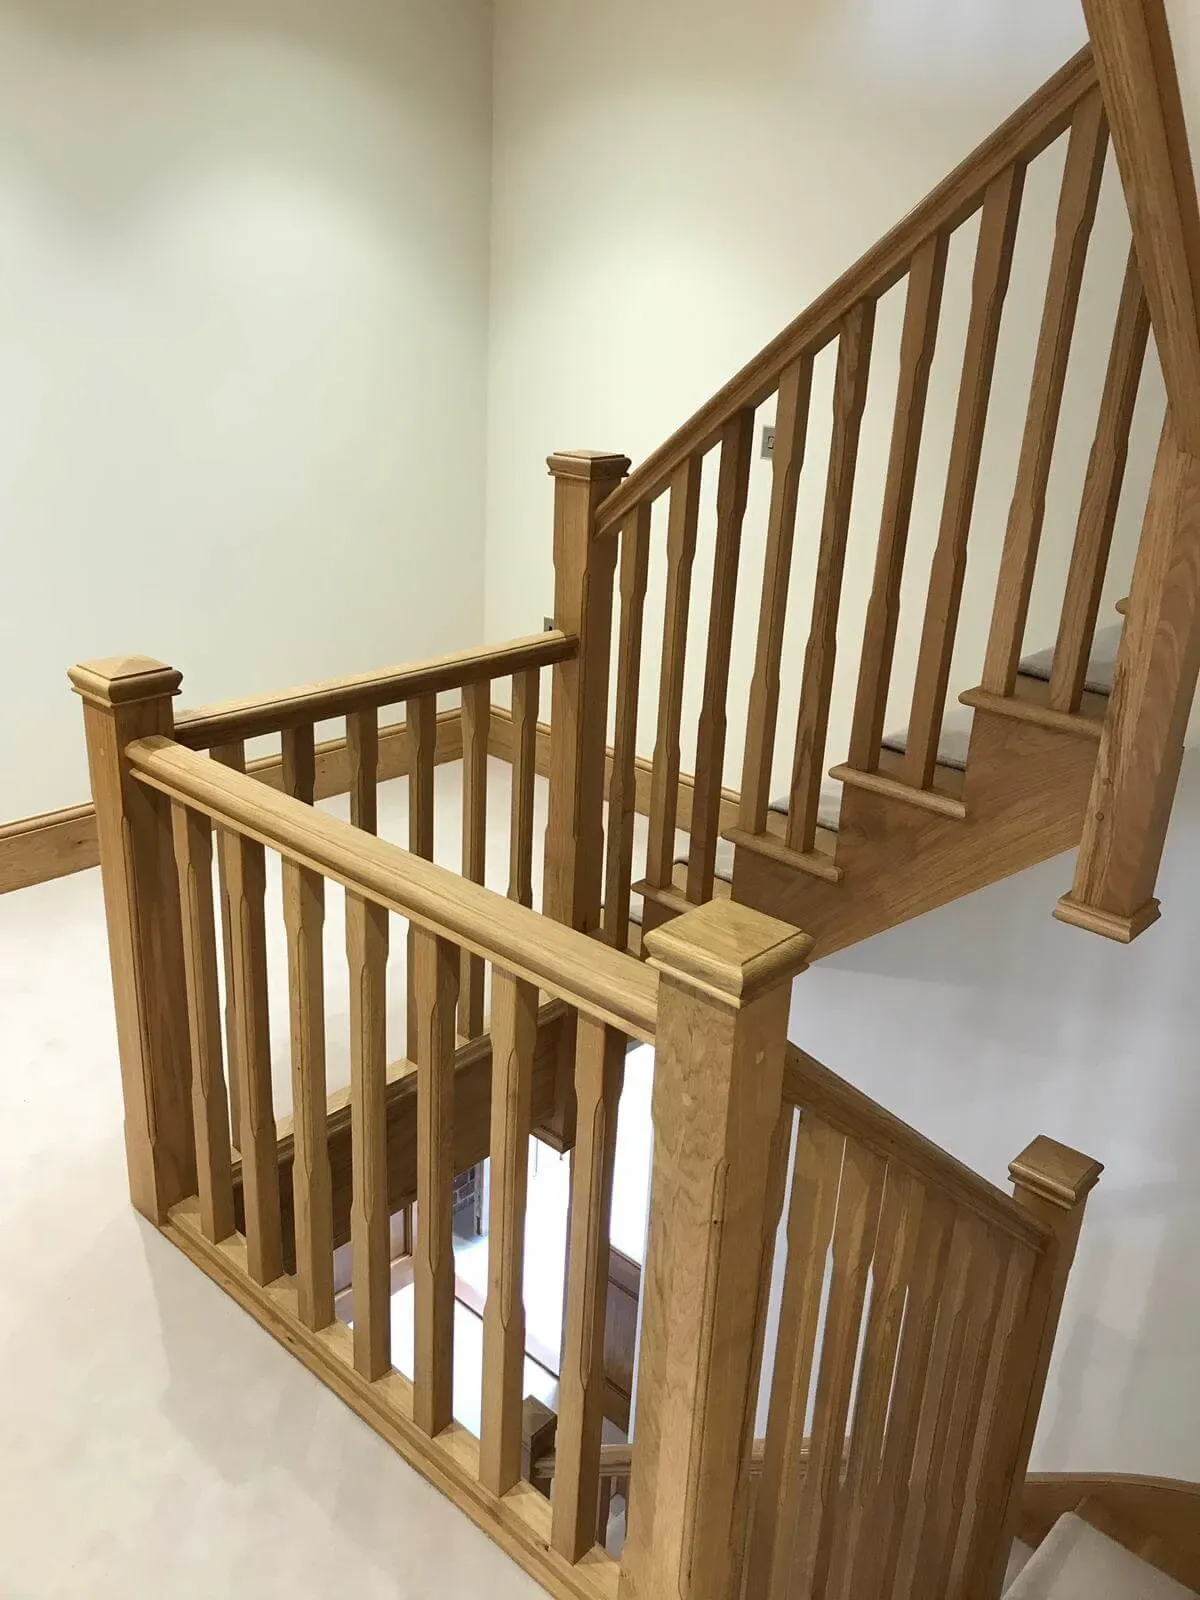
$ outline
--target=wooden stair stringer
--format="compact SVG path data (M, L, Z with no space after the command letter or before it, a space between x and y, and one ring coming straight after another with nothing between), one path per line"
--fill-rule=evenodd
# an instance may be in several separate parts
M963 820L937 815L849 785L844 789L837 857L844 878L836 886L795 872L763 856L739 849L734 859L733 898L804 929L815 941L812 959L819 959L1075 847L1079 842L1097 754L1095 740L980 709L976 713L963 793L967 814Z

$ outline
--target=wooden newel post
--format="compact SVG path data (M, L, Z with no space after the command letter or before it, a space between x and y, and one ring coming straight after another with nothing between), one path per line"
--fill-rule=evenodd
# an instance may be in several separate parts
M985 1528L991 1515L998 1514L999 1531L987 1540L976 1567L973 1555L971 1577L979 1580L977 1589L967 1582L963 1592L998 1595L1017 1526L1030 1455L1043 1404L1046 1383L1064 1299L1089 1196L1104 1170L1099 1162L1046 1136L1039 1136L1009 1166L1015 1200L1051 1234L1052 1246L1036 1267L1024 1323L1024 1346L1019 1348L1011 1368L1011 1403L1001 1410L999 1436L990 1439L987 1455L993 1482L981 1484L977 1497L985 1510Z
M757 1310L772 1142L780 1111L791 980L805 965L811 942L806 934L723 899L702 906L646 936L647 950L661 977L653 1102L654 1148L650 1226L627 1538L621 1569L620 1600L728 1600L735 1556L731 1537L745 1484L754 1418L762 1325Z
M170 800L134 780L123 753L128 743L151 735L173 735L172 700L182 680L178 671L148 658L128 657L91 662L71 669L70 680L83 700L89 767L96 815L125 1108L125 1136L131 1198L135 1207L156 1224L163 1224L170 1207L197 1191L186 990L179 897Z
M578 656L553 668L549 805L545 844L543 912L564 924L589 932L599 926L604 852L603 814L614 576L618 542L615 535L595 537L596 512L629 471L629 458L618 455L570 452L550 456L548 465L555 482L554 547L555 581L554 621L557 628L580 639Z

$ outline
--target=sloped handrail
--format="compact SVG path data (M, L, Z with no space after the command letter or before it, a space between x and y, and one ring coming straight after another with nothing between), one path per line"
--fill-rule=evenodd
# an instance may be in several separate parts
M953 231L980 207L991 182L1018 160L1032 161L1067 129L1076 105L1096 86L1097 76L1090 44L1072 58L919 204L812 303L624 481L603 503L597 519L597 532L614 531L638 503L666 491L675 472L691 457L715 445L728 422L744 409L757 406L775 390L785 369L801 355L814 355L837 337L845 315L865 298L879 298L903 278L920 246L936 233Z

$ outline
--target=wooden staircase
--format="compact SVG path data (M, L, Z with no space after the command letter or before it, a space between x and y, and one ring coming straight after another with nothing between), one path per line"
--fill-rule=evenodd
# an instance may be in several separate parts
M810 961L1078 844L1076 880L1055 914L1078 926L1129 941L1158 915L1154 890L1200 659L1200 216L1160 0L1084 0L1093 43L637 470L618 454L555 455L555 629L540 637L175 717L178 672L140 656L94 662L71 673L84 710L111 951L131 1197L138 1210L556 1596L602 1600L998 1600L1066 1284L1098 1162L1043 1136L1014 1159L1011 1195L985 1182L787 1040L792 984ZM631 1516L619 1561L596 1540L604 1504L605 1316L617 1109L629 1040L655 1047L653 1183L632 1446L621 1465ZM1133 228L1049 656L1029 658L1026 643L1081 289L1111 134ZM1003 538L991 554L972 545L989 408L1026 177L1063 140L1062 183L1023 430ZM553 1494L547 1501L522 1427L527 1153L533 1133L574 1152ZM908 570L925 416L948 262L975 217L972 283L941 506L927 574ZM882 506L863 628L847 622L843 594L879 309L892 290L905 296ZM453 1417L455 1174L490 1161L489 1271L478 1438ZM1153 331L1168 401L1130 584L1110 569L1138 388ZM433 863L439 692L460 698L463 788L461 873ZM281 863L293 1117L275 1119L266 910L268 852ZM493 684L511 679L508 894L485 885ZM350 1085L327 1094L326 885L345 893ZM392 1367L389 1219L415 1202L413 1378ZM380 709L405 704L408 847L379 838ZM836 350L822 513L810 529L799 516L818 360ZM752 448L763 405L773 407L776 439L760 581L746 560ZM317 725L344 719L349 822L316 808ZM728 757L738 600L748 598L757 623L740 764ZM962 638L967 555L992 561L990 627ZM772 1295L781 1321L759 1472L755 1421ZM389 953L403 960L404 1060L388 1064ZM549 786L541 911L534 909L535 777L540 755ZM694 726L685 726L692 602L707 614ZM1101 605L1128 592L1111 676L1096 656ZM353 1329L335 1317L332 1251L351 1245ZM279 739L279 793L247 769L247 740ZM912 682L897 673L900 617L919 596ZM695 561L712 489L712 583ZM796 683L789 676L789 625L808 615ZM551 723L539 738L540 672L552 669ZM663 619L648 614L651 570L661 552ZM642 901L641 961L629 953L635 893ZM661 661L643 716L643 656ZM787 689L798 702L794 732L780 728ZM837 699L849 636L852 693ZM807 542L811 586L792 570ZM787 1257L773 1247L786 1207Z
M631 917L647 929L722 893L806 928L824 955L1084 842L1074 887L1054 912L1064 921L1128 942L1159 915L1153 889L1196 678L1195 501L1183 493L1168 407L1118 648L1097 680L1091 666L1104 594L1114 605L1131 578L1112 561L1135 413L1155 399L1143 380L1155 304L1135 236L1110 322L1079 324L1081 293L1111 138L1097 58L1085 49L628 478L621 457L553 456L562 517L579 514L576 475L588 462L594 620L600 630L591 740L601 737L613 566L620 566L603 928L611 943L625 944ZM980 472L1026 180L1036 164L1062 160L1062 177L1026 410L1003 540L978 548ZM1110 348L1063 578L1039 565L1072 349L1078 341ZM870 593L860 639L842 596L848 558L865 531L854 510L867 399L892 411ZM801 484L813 470L817 362L835 352L820 525L798 518ZM931 460L923 439L934 358L959 367L958 397L946 461ZM938 345L947 263L961 249L975 252L963 349ZM918 472L945 482L927 575L908 559ZM730 682L736 620L755 613L757 626L740 765L726 731L743 720ZM904 294L895 393L872 384L874 332L882 304ZM752 448L760 418L773 410L776 431L766 527L748 521ZM1031 659L1024 653L1034 584L1062 583L1051 650ZM987 637L962 638L960 613L968 561L993 587ZM901 611L920 637L910 680L898 676L896 643ZM636 812L647 813L645 873L631 883ZM951 689L974 718L944 746ZM852 704L843 750L827 748L838 707ZM1120 121L1112 141L1128 188L1129 128ZM648 796L637 769L647 729L654 729ZM643 684L643 662L660 656L656 698ZM799 702L794 732L779 726L782 699ZM887 718L906 705L905 734L887 737ZM655 561L663 612L648 614ZM703 656L695 660L696 615L707 625ZM711 541L711 585L696 556ZM1195 192L1180 188L1177 204L1195 212ZM746 553L763 546L762 582ZM804 554L812 583L794 576Z

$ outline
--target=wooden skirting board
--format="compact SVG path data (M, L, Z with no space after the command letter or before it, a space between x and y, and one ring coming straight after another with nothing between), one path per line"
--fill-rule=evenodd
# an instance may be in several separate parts
M0 827L0 893L6 893L97 866L99 858L93 805L87 804L23 819ZM317 746L316 798L328 798L348 791L350 771L345 738L336 738ZM379 781L406 776L410 768L406 722L382 726L379 741ZM438 714L436 764L460 760L462 753L461 713L456 707ZM249 773L276 789L282 787L282 758L273 754L248 763Z

